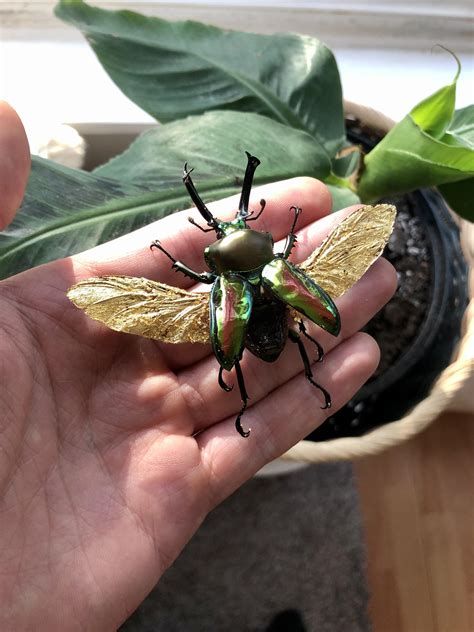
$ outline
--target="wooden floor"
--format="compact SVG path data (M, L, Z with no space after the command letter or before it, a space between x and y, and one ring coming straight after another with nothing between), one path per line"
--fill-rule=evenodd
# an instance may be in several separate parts
M356 462L355 468L361 497L368 551L368 577L372 594L370 608L374 632L474 632L474 416L449 414L442 417L416 438L405 444L374 457L369 457Z

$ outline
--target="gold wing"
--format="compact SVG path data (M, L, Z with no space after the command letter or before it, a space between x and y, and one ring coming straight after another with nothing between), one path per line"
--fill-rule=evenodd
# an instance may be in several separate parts
M103 323L113 330L130 333L170 343L193 342L209 342L209 294L202 292L191 293L184 290L143 278L120 276L91 277L69 288L67 295L70 300L90 317Z
M397 209L393 205L381 204L374 206L365 206L353 212L347 217L332 231L319 248L310 255L299 267L334 299L340 296L359 280L368 269L382 253L393 229Z

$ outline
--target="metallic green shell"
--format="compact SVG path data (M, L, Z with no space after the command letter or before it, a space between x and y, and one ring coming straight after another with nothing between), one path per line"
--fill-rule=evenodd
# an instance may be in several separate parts
M340 330L340 317L336 306L331 298L322 288L295 266L279 256L264 267L262 273L262 282L274 295L330 333L337 336Z
M253 293L251 285L240 275L229 273L222 275L215 281L211 291L210 304L210 328L211 340L214 352L219 363L225 370L231 370L236 360L241 358L244 346L244 342L253 302Z

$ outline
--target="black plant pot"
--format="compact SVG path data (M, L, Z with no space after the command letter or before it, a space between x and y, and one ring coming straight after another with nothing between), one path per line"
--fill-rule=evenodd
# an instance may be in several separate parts
M461 251L458 227L452 219L442 197L433 190L421 190L397 199L382 200L395 204L399 210L397 221L406 223L403 231L397 226L384 254L395 266L399 274L400 285L395 296L365 329L378 340L382 350L381 368L345 407L331 417L307 438L313 441L328 440L346 436L359 436L378 426L401 418L427 395L436 378L449 363L460 337L462 318L468 302L467 266ZM421 288L410 287L410 280L422 273L424 268L425 275ZM366 137L350 133L350 140L370 146ZM400 292L405 293L405 299L400 300ZM410 236L410 224L415 234ZM403 315L403 305L408 311ZM421 256L421 262L415 255ZM419 313L412 314L411 309Z

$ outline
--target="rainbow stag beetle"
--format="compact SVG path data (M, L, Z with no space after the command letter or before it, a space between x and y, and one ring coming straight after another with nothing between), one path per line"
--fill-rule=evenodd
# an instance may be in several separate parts
M79 282L68 290L68 298L92 318L105 324L112 329L170 343L192 342L211 343L219 365L218 383L226 391L232 390L223 379L223 372L235 368L242 406L235 423L239 433L246 438L250 433L242 429L241 420L248 398L240 362L245 348L264 361L273 362L279 357L288 339L297 345L303 362L306 377L324 396L324 409L331 406L330 394L314 381L309 360L300 334L314 343L318 350L318 359L322 361L323 349L307 332L302 319L307 318L335 336L340 332L340 318L333 300L349 289L381 254L393 228L396 211L392 205L365 206L353 212L339 223L316 251L297 267L288 260L296 240L295 231L300 209L293 206L294 219L282 252L274 253L272 235L249 228L249 223L258 219L266 206L262 199L260 211L254 217L248 208L252 182L259 160L247 152L248 162L243 183L238 212L234 220L227 222L215 218L201 199L185 166L183 181L195 205L207 224L207 229L188 219L206 233L215 231L218 240L206 248L204 255L209 271L196 272L167 252L159 241L154 241L150 247L160 249L172 262L174 268L194 280L212 285L211 292L191 292L144 278L114 275L90 278ZM300 331L288 325L289 315Z
M323 408L331 407L331 397L325 389L314 381L309 359L299 333L288 327L288 307L293 308L336 337L340 330L339 313L331 297L319 286L288 260L296 241L295 227L302 209L293 206L294 218L283 252L274 253L272 234L251 229L248 223L259 218L265 207L265 201L261 200L259 213L253 217L248 207L254 173L261 161L246 151L248 161L243 183L238 212L234 220L227 222L215 218L200 198L185 164L183 181L197 209L209 226L205 230L190 218L190 222L205 232L215 231L218 239L205 249L204 257L210 271L196 272L170 254L157 239L149 247L160 249L172 262L172 267L194 280L212 285L210 296L210 335L213 351L220 366L218 382L225 391L232 390L223 379L223 370L230 371L234 366L243 405L235 421L238 432L245 438L250 434L241 427L241 417L247 406L248 397L240 362L245 347L263 361L272 362L278 358L285 346L288 338L298 346L307 379L323 393L325 402ZM301 319L298 323L300 332L317 346L319 362L323 359L323 348L307 332Z

